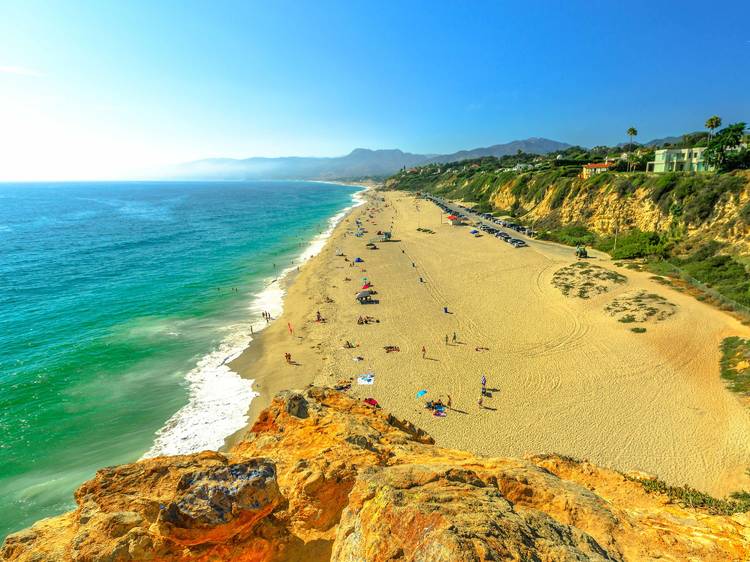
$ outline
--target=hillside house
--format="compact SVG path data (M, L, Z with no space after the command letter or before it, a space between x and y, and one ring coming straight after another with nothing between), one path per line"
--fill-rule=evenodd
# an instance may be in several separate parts
M711 168L704 163L703 154L706 148L704 147L695 147L693 148L671 148L656 150L654 161L647 163L647 171L658 173L677 171L700 172L707 171Z
M595 175L609 171L616 163L610 162L604 162L602 163L591 163L583 165L582 170L580 176L583 179L587 179Z

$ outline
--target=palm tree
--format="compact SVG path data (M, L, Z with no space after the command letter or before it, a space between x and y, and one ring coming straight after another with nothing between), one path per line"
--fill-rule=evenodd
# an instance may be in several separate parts
M720 127L722 123L721 117L715 115L706 120L705 126L710 130L709 135L709 141L711 138L714 130Z
M628 128L628 129L626 133L630 138L630 150L632 153L633 145L633 138L638 135L638 132L636 128L632 127ZM628 171L630 171L630 163L628 166Z

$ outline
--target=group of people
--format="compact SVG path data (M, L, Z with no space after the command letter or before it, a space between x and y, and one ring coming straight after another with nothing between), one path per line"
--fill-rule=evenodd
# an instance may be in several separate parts
M457 335L455 331L454 330L452 337L452 343L455 344L457 343ZM449 337L447 333L445 336L445 345L447 346L449 343Z
M358 326L359 325L374 323L379 323L379 320L374 318L375 317L367 316L359 316L357 322Z
M271 323L269 322L273 319L272 318L271 314L265 311L263 311L262 314L262 316L267 323Z

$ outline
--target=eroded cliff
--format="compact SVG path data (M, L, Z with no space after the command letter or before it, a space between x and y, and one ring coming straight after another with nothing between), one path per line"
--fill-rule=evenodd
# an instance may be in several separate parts
M467 452L438 448L424 432L380 410L332 390L313 388L279 395L230 454L209 453L159 458L102 470L76 491L77 510L39 522L31 528L8 537L0 553L0 559L11 561L84 561L199 560L340 562L401 560L430 561L542 560L746 560L750 554L750 519L747 515L721 516L671 503L665 495L647 493L641 484L617 472L557 456L536 456L524 459L478 457Z
M484 208L509 212L538 228L556 228L572 225L580 225L597 234L606 236L636 228L646 232L657 232L681 240L715 240L727 243L734 254L750 254L750 171L738 171L727 174L684 174L607 173L587 179L577 177L580 168L572 167L519 173L465 165L454 170L426 168L413 173L403 172L387 180L385 184L387 188L430 192L450 198L480 203Z

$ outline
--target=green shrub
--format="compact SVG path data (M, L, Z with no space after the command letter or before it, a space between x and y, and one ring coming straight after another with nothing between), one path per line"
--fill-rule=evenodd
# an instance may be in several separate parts
M746 492L739 492L731 495L735 499L729 500L716 498L687 486L671 486L658 479L639 479L625 475L626 479L640 483L646 492L666 495L669 499L685 507L705 509L713 514L726 515L731 515L750 511L750 495Z
M746 394L750 394L750 366L747 365L750 361L750 340L740 338L740 337L733 336L724 339L721 346L722 358L720 363L721 369L721 376L727 381L729 389L735 392Z
M601 250L610 253L614 259L629 259L665 255L666 251L667 243L658 233L652 232L644 232L637 229L633 229L617 238L617 243L615 248L615 237L609 237L599 242L596 247Z
M591 232L581 225L569 225L561 228L542 232L539 237L545 240L549 240L555 242L572 246L582 245L589 246L593 246L597 239L597 235Z
M671 262L702 283L709 286L730 299L744 306L750 306L750 275L744 265L731 256L718 254L722 246L715 242L704 245L687 258L671 258Z

